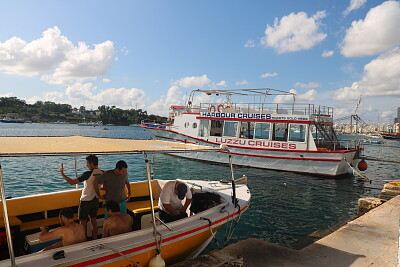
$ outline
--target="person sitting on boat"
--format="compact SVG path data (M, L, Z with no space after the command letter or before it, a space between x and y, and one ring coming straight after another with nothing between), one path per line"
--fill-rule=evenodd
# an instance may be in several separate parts
M120 212L120 207L118 203L114 201L109 201L105 203L105 208L109 217L104 221L103 228L103 233L102 237L104 238L110 236L118 235L124 233L132 231L133 220L131 216L128 214L124 214Z
M99 200L93 187L93 182L96 176L103 174L103 171L98 168L98 160L97 156L93 155L86 156L86 166L91 170L84 173L76 179L72 179L65 175L63 166L60 169L60 173L64 178L70 185L74 185L82 182L84 183L84 187L82 191L80 199L80 203L78 211L78 217L82 225L86 228L88 218L90 218L92 229L92 235L93 239L97 239L98 232L98 228L96 219L99 206Z
M165 184L161 192L159 200L159 215L161 220L165 223L171 222L177 220L188 217L186 210L192 201L192 195L186 183L177 180L175 181L170 181ZM182 201L186 198L184 206L182 205Z
M125 161L121 160L117 162L115 169L106 171L102 175L98 176L94 179L93 184L94 188L99 199L104 199L108 202L109 201L114 201L119 204L121 213L127 213L126 202L129 201L131 193L130 188L127 171L128 166ZM105 191L105 195L103 196L100 195L99 184L103 184L103 188ZM105 218L109 217L107 214L107 210L105 208ZM125 187L127 191L127 194L125 194Z
M50 240L58 238L61 238L62 240L50 246L43 249L42 251L45 251L51 249L69 245L80 243L86 241L86 232L84 228L81 224L75 223L73 219L74 213L71 208L62 208L59 213L59 218L61 226L49 232L48 228L44 227L40 227L41 231L39 235L39 240L42 241Z

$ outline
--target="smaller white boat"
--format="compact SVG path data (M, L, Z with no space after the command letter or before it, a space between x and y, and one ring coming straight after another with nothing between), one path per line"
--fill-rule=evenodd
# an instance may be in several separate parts
M85 118L82 119L84 120L80 123L78 123L78 126L90 126L94 127L99 126L103 126L103 125L102 121L93 122L93 121L86 122Z

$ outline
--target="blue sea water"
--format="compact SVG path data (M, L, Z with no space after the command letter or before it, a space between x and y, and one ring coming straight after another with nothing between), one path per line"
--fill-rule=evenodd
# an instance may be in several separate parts
M250 168L235 167L235 177L240 177L245 174L248 178L248 185L252 193L251 206L242 216L232 238L231 242L253 237L289 247L296 241L315 231L328 228L355 215L357 211L357 202L360 197L377 196L385 183L400 178L400 169L398 164L384 162L368 161L369 169L362 173L373 180L371 184L359 182L356 178L351 176L338 179L316 177L307 175ZM35 158L0 158L6 189L6 195L13 197L72 188L59 174L59 168L63 162L67 176L74 177L74 167L75 161L73 157L39 157ZM0 124L0 136L60 136L75 135L105 137L141 139L149 139L149 134L139 127L107 126L108 130L103 130L104 127L88 127L65 124ZM230 180L229 166L211 164L165 155L154 155L155 163L154 170L155 178L164 179L191 179ZM136 181L145 179L145 167L143 155L116 155L114 156L99 156L100 167L105 170L114 168L116 162L121 159L125 160L128 164L129 181ZM366 145L364 153L371 156L399 159L400 147L400 141L389 141L390 147L376 144ZM84 157L77 157L78 175L86 170ZM225 229L221 229L218 236L222 244Z

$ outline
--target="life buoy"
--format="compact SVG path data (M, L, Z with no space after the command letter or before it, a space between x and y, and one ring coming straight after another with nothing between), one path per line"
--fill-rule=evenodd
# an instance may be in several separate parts
M215 106L213 105L211 105L208 109L209 112L215 112Z
M224 108L223 104L220 104L220 106L219 104L217 108L218 112L221 112L221 108Z

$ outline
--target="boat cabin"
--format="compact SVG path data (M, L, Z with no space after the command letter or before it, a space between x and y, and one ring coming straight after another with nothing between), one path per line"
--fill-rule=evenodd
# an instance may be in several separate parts
M186 107L172 105L169 120L173 125L170 129L192 138L218 144L238 145L248 147L268 147L278 149L315 150L321 149L338 150L345 148L338 141L333 126L333 108L324 106L318 106L311 104L298 104L294 102L290 104L267 103L263 102L252 103L232 102L232 96L238 93L222 90L212 90L210 94L229 96L226 101L220 102L194 104L194 97L190 98ZM208 90L196 90L196 92L208 92ZM247 93L253 95L255 88ZM262 91L261 95L266 92Z

